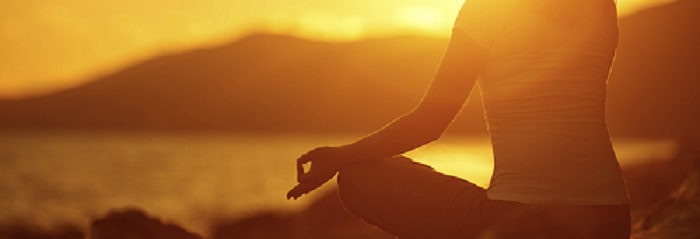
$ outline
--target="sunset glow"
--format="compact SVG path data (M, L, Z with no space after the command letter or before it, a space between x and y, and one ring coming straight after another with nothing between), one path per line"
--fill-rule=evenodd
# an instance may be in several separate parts
M398 25L402 28L420 32L427 34L445 35L446 29L448 31L454 18L451 13L449 15L434 8L417 6L401 6L396 12L396 17Z
M293 35L321 40L348 41L371 37L405 34L445 37L450 33L451 25L463 1L459 0L430 1L426 0L399 0L328 1L316 0L302 1L209 1L205 4L191 0L175 1L114 1L110 2L79 0L62 2L0 0L0 97L15 97L73 86L96 76L120 69L131 63L168 52L184 51L189 49L222 44L253 32L267 32ZM621 17L647 7L669 2L674 0L626 0L618 2Z
M233 238L359 238L609 238L605 233L648 238L700 238L700 230L692 223L700 220L700 100L697 61L700 30L694 23L700 13L700 0L267 0L60 0L0 0L0 238L63 238L67 239L174 238L220 239Z

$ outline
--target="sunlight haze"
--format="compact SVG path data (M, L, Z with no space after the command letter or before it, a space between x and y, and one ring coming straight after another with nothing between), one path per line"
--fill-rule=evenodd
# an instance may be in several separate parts
M230 0L214 0L206 2L191 0L166 1L162 0L142 1L131 0L113 1L71 0L62 1L14 0L0 0L0 97L19 97L74 86L101 75L118 70L135 62L166 53L223 44L245 35L258 32L285 34L321 40L346 41L401 34L423 35L433 37L446 37L463 0L360 0L356 1L322 0L289 1L275 0L242 1ZM626 15L647 7L669 2L674 0L619 0L620 16Z

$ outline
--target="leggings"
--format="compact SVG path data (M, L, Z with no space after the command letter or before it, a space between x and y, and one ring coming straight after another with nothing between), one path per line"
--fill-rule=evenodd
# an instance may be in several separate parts
M437 172L428 166L414 162L410 158L398 157L363 162L349 166L341 170L338 177L338 190L341 200L348 211L366 222L403 239L424 238L496 239L507 238L521 238L611 239L630 239L630 213L628 205L592 205L588 206L570 205L537 205L506 201L491 200L487 198L485 189L465 180Z

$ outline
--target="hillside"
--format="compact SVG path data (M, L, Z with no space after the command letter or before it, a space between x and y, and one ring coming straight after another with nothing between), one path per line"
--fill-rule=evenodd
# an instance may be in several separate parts
M690 0L682 0L642 12L620 20L620 43L616 60L609 83L608 119L613 133L626 135L649 136L676 136L683 135L689 126L700 124L700 62L700 28L696 26L700 12L700 1Z
M327 43L274 35L254 35L228 45L161 57L140 63L77 88L41 97L2 104L0 119L4 126L40 128L101 129L192 130L259 131L287 131L370 130L408 110L418 101L439 60L445 40L405 37L371 40L353 43Z
M49 95L13 101L0 102L0 128L13 129L162 130L200 130L238 132L368 132L411 109L420 98L438 63L446 43L445 39L430 39L415 37L398 37L367 40L349 43L327 43L274 35L254 35L223 46L163 56L135 64L115 73L97 78L83 86ZM621 37L617 60L610 80L608 118L613 134L631 136L673 136L682 134L685 128L700 121L700 73L696 69L700 52L700 29L692 25L700 8L699 1L683 0L630 16L620 20ZM461 132L485 132L477 93L451 130Z

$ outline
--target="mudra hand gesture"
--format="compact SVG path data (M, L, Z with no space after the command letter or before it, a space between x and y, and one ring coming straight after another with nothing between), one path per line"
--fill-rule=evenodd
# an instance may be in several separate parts
M297 171L297 178L298 184L287 193L287 199L295 198L296 199L314 190L333 178L346 163L346 155L341 147L320 147L310 151L298 158L296 163ZM303 165L308 163L312 164L307 172L305 172Z

